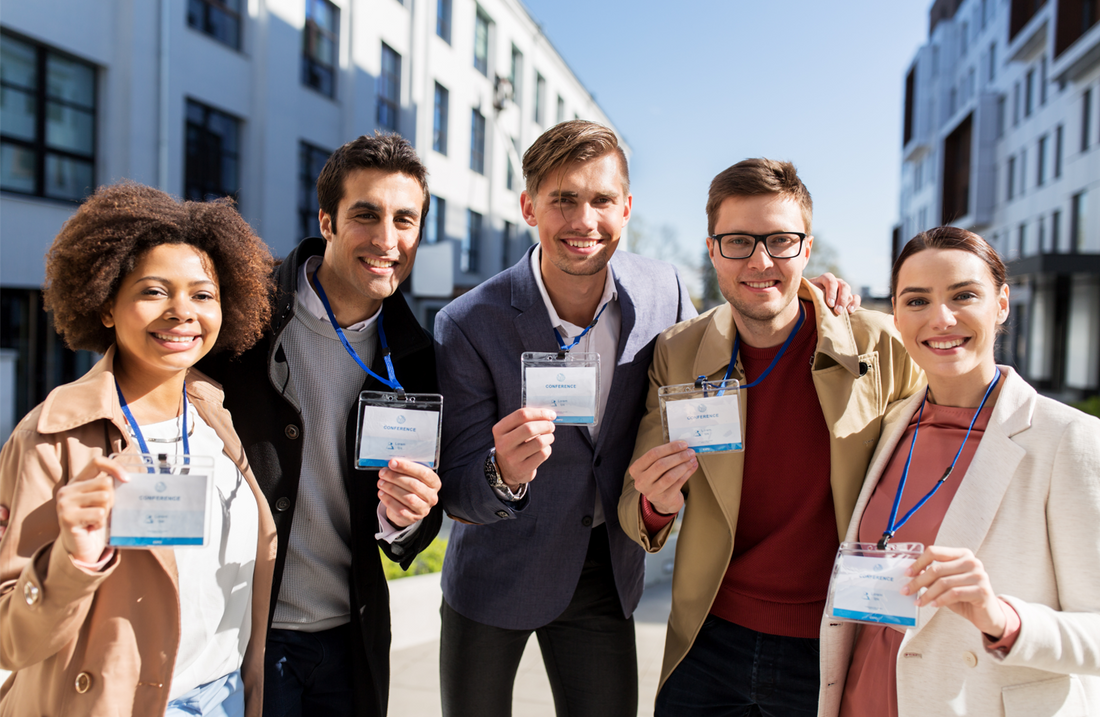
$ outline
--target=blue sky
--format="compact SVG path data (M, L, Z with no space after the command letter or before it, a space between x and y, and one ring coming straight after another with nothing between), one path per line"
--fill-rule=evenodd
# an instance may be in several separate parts
M635 211L648 226L673 225L681 245L701 253L706 232L705 199L711 177L745 157L763 156L794 161L815 202L814 231L837 250L844 277L856 286L888 286L890 229L897 223L903 77L916 50L925 41L931 0L771 0L765 3L734 0L682 0L677 4L648 0L522 0L536 20L633 149L632 184Z

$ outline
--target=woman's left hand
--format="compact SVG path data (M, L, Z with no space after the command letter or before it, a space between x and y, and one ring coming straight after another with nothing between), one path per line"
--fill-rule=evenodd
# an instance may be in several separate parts
M1001 638L1005 632L1007 620L1001 600L994 593L987 573L982 563L969 549L929 546L906 573L914 578L900 591L906 595L918 593L922 587L927 590L918 600L918 606L947 607L972 623L982 632L996 639Z

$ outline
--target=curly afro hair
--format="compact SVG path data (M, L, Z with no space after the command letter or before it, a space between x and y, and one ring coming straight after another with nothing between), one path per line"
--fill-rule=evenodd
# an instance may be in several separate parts
M138 183L127 182L99 188L62 227L46 257L45 309L52 312L55 326L70 348L104 352L115 342L114 330L103 325L100 314L116 296L121 280L133 270L143 253L162 244L187 244L207 254L220 287L222 326L213 351L227 350L236 356L255 344L270 320L270 291L273 260L267 247L235 209L233 201L227 198L209 202L178 201L162 191Z

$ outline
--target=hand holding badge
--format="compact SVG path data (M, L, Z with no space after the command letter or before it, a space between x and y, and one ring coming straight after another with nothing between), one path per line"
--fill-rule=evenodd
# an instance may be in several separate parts
M557 327L554 331L559 347L558 353L526 352L521 355L522 371L522 394L521 407L551 409L555 414L554 423L578 425L592 425L598 422L600 394L600 358L597 352L569 354L597 324L609 301L598 311L590 324L567 346Z

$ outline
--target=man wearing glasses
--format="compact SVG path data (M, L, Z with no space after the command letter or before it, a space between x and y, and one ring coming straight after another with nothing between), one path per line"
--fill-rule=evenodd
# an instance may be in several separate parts
M783 715L816 715L819 689L818 641L833 559L850 520L888 403L914 394L923 380L886 315L868 310L837 316L827 309L822 293L802 277L812 249L812 199L791 163L754 158L737 163L714 178L709 192L707 248L727 303L660 335L654 353L647 404L618 511L622 528L648 551L656 552L668 541L676 514L688 504L678 541L670 616L656 715L697 715L716 705ZM741 429L743 452L698 453L682 441L666 442L658 394L660 387L694 383L703 376L710 383L737 378Z

